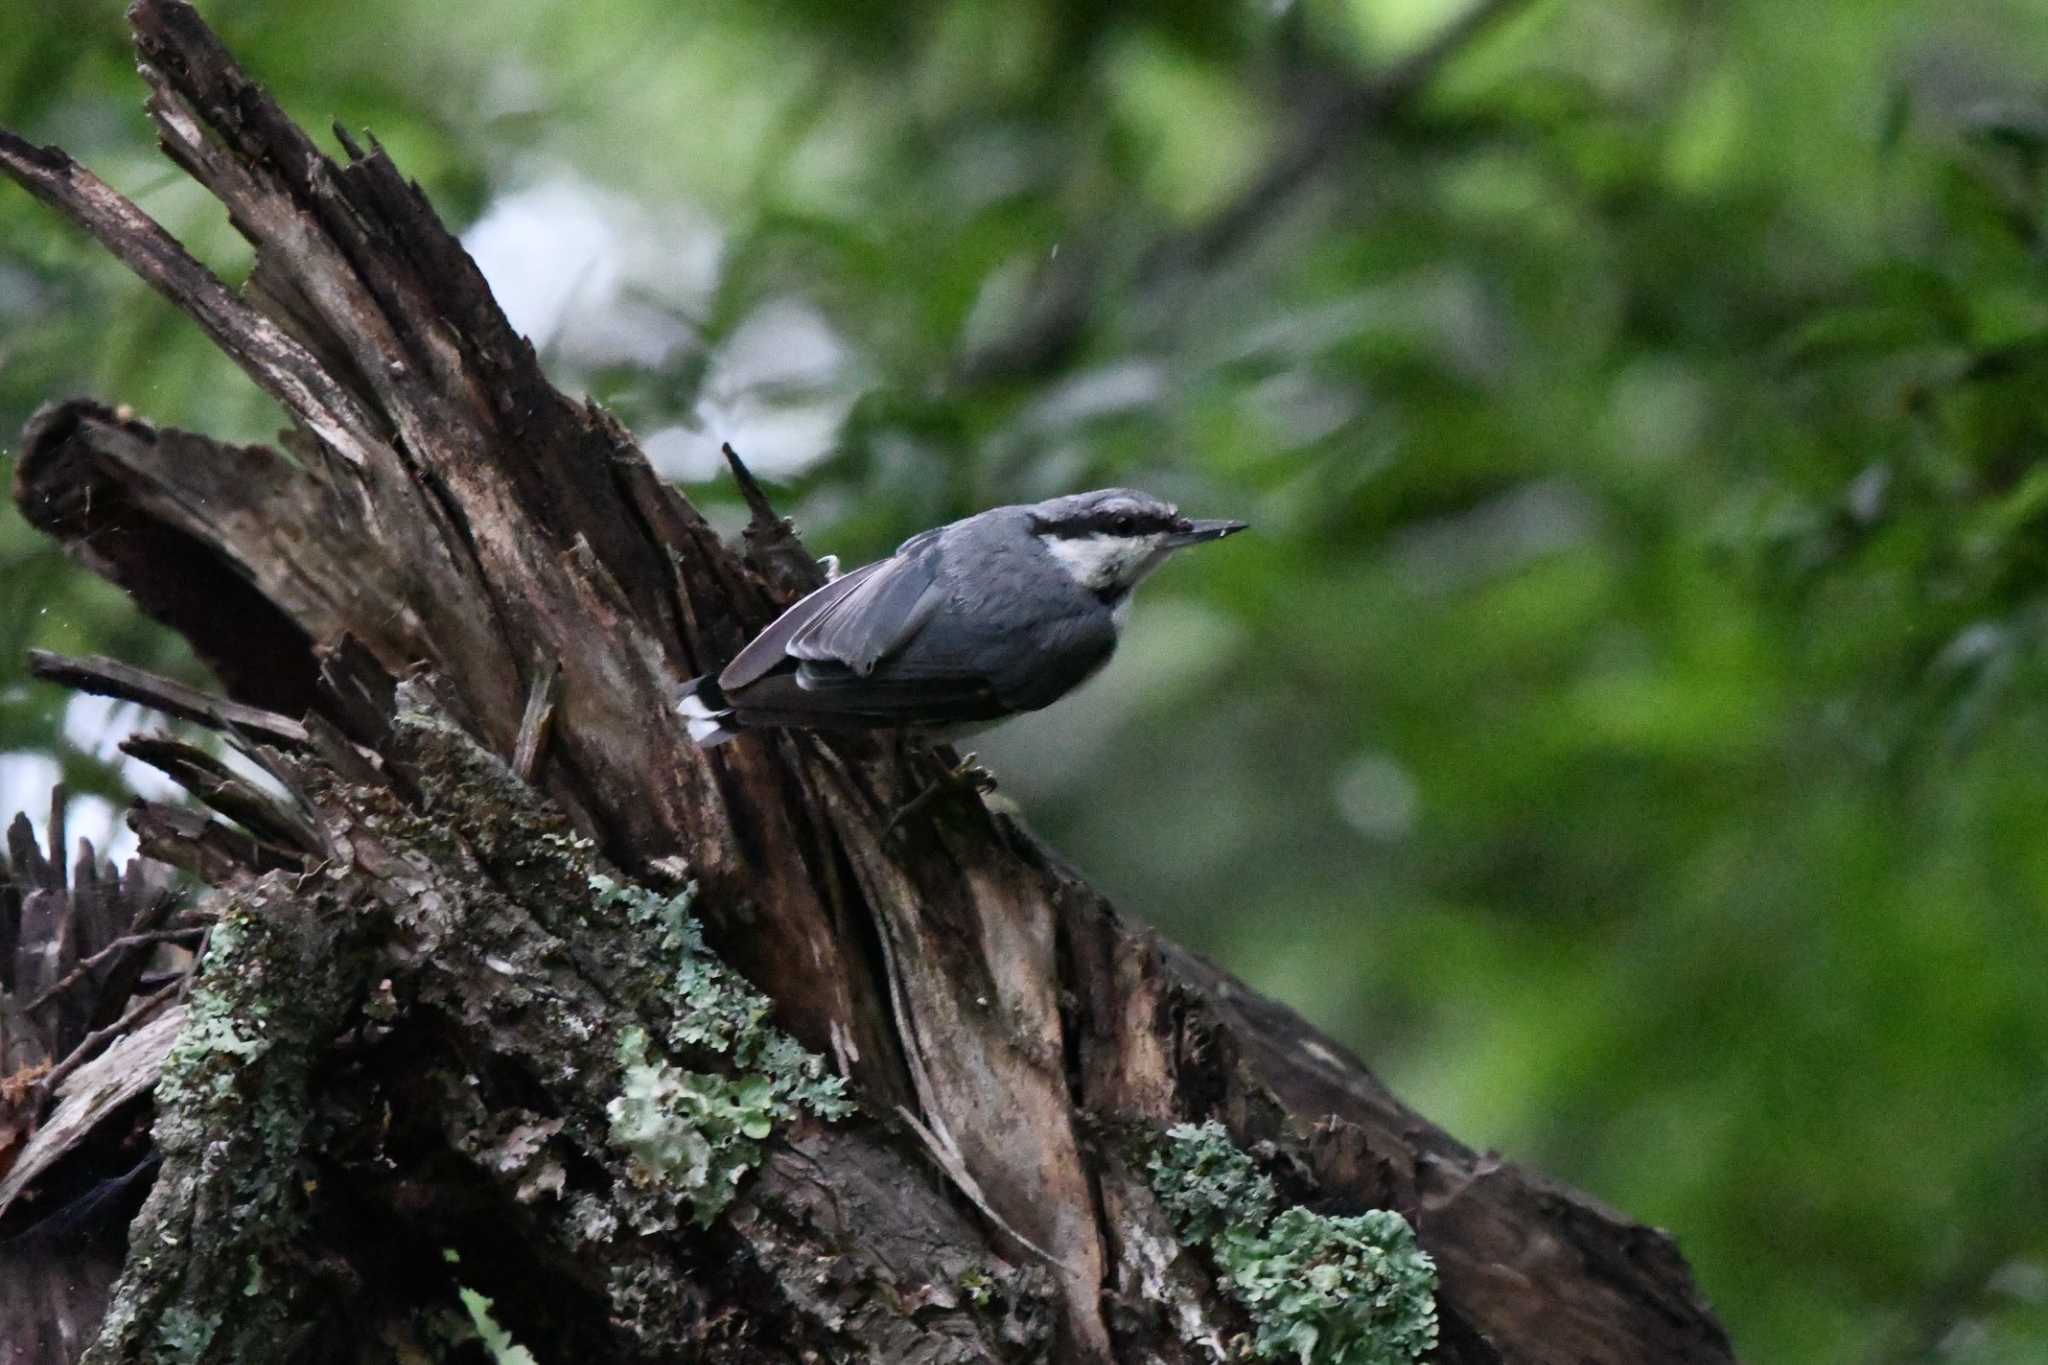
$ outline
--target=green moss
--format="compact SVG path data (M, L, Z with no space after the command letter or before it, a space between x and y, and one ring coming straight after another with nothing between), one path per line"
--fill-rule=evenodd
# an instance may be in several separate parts
M672 1016L663 1040L667 1051L719 1054L731 1059L732 1073L696 1071L674 1065L653 1049L648 1031L635 1025L621 1035L617 1057L623 1071L621 1092L607 1104L611 1141L629 1154L636 1183L663 1191L687 1204L699 1225L707 1224L729 1205L740 1179L761 1160L761 1143L777 1124L807 1112L830 1120L851 1112L841 1078L826 1073L823 1061L769 1024L770 1002L710 953L691 910L695 886L670 896L598 875L590 880L599 908L621 914L649 936L671 977ZM659 1208L635 1219L644 1232L660 1226Z
M1437 1280L1433 1260L1417 1246L1411 1226L1395 1211L1375 1210L1352 1216L1324 1216L1297 1205L1281 1209L1275 1187L1218 1123L1174 1127L1147 1164L1152 1186L1184 1242L1205 1246L1224 1277L1224 1285L1247 1310L1255 1326L1254 1351L1263 1360L1291 1359L1301 1365L1411 1365L1435 1345L1438 1334L1434 1297Z

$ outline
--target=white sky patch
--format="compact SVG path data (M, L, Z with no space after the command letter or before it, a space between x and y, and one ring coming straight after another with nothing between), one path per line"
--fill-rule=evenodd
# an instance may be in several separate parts
M118 750L118 745L139 727L130 719L140 708L110 698L77 692L67 700L61 726L65 738L75 749L99 758L112 760Z
M138 852L139 841L126 822L125 811L101 797L89 794L75 797L70 801L67 816L67 832L72 842L71 855L75 857L77 841L82 838L90 840L100 858L121 867Z
M61 770L56 760L45 754L29 751L0 752L0 822L11 823L16 813L26 813L41 832L49 808L51 788L61 779Z
M232 771L255 789L275 799L288 808L294 805L285 788L267 771L229 744L221 743L206 746Z
M654 209L572 178L558 178L501 195L464 235L464 244L481 269L514 328L529 337L544 356L581 369L619 364L658 367L696 338L692 319L701 316L718 282L724 249L723 233L702 214L677 204Z
M154 767L119 752L122 742L139 733L169 733L212 754L253 788L290 805L283 788L271 775L237 751L189 725L169 722L146 708L127 702L80 693L67 700L61 726L65 741L78 751L116 766L121 782L137 797L173 804L190 804L187 791ZM61 772L56 761L45 755L25 752L0 756L1 819L11 819L15 810L27 811L40 828L46 821L49 788ZM126 824L125 807L95 795L78 794L70 799L68 821L71 840L87 837L102 854L123 862L136 852L137 840Z
M0 752L0 822L11 823L17 813L29 816L39 848L47 846L51 791L62 775L58 761L46 754L29 751ZM67 864L76 856L78 839L89 839L100 856L121 864L134 855L138 846L134 834L126 828L124 812L108 801L95 795L72 796L66 806L66 828L70 846L64 851Z
M820 311L800 299L768 301L748 317L716 350L691 420L656 431L642 445L658 473L687 483L723 477L722 443L731 441L750 468L765 477L778 478L797 474L831 453L845 418L867 383L853 353Z
M162 728L161 718L136 704L80 693L67 700L62 725L65 740L77 750L115 765L124 781L136 795L152 800L175 801L183 799L184 790L151 766L120 754L119 745L137 733Z
M827 385L840 375L849 359L847 349L821 312L801 300L785 299L766 303L743 322L719 350L707 389L715 393L724 390L744 392L773 387L815 387Z
M704 344L700 328L721 280L726 245L723 232L704 215L684 205L647 206L566 175L502 194L463 237L514 328L529 337L546 361L578 372L619 365L657 370L674 364L678 354ZM686 483L724 476L720 445L730 440L754 470L769 478L792 476L830 454L849 411L865 386L849 348L819 310L802 300L786 298L764 302L715 348L694 409L682 421L650 432L641 444L658 473Z

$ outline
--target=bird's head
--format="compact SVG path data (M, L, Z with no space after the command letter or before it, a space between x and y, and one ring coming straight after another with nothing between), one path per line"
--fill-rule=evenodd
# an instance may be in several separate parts
M1054 560L1081 585L1107 598L1123 596L1176 549L1222 538L1245 528L1245 522L1228 520L1193 520L1181 515L1173 505L1132 489L1107 489L1050 499L1029 508L1033 530Z

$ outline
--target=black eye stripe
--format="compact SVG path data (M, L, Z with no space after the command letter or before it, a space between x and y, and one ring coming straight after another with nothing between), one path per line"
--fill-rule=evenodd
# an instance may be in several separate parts
M1082 517L1056 522L1040 522L1038 532L1062 538L1077 538L1101 534L1125 534L1132 535L1169 532L1177 528L1180 518L1169 514L1112 510L1092 512Z

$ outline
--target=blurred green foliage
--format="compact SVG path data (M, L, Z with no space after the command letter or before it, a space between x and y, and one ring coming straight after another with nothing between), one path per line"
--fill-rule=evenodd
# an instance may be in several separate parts
M1304 183L1255 198L1245 234L1212 231L1316 117L1425 47L1458 10L1452 0L666 4L663 0L486 0L461 12L388 0L214 1L208 17L308 127L371 126L451 220L524 241L493 273L508 300L554 274L530 324L561 379L611 404L672 471L707 479L716 437L764 452L814 545L859 559L924 526L989 504L1119 481L1257 525L1149 586L1119 663L1085 693L987 746L1030 818L1120 900L1334 1030L1434 1119L1674 1230L1748 1359L2013 1362L2048 1357L2048 274L2048 9L2034 1L1535 0L1507 11L1387 115L1344 122ZM262 439L279 417L196 333L23 195L0 190L0 431L13 432L43 398L87 391L220 436ZM79 154L234 277L247 253L211 206L152 153L115 5L29 0L0 52L0 121ZM0 681L30 643L192 672L178 648L9 516L0 523ZM50 690L0 682L0 751L57 753L86 788L115 789Z

